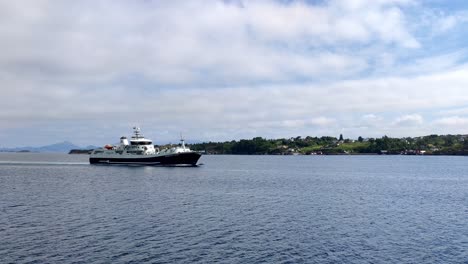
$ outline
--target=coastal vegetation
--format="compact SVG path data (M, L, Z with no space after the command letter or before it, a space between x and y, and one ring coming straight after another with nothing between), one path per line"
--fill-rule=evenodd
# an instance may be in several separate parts
M431 135L418 137L393 138L386 136L379 138L371 138L345 139L341 134L338 138L327 136L321 137L301 136L289 138L275 139L267 139L260 137L256 137L252 139L243 139L238 141L212 142L193 144L190 146L192 150L198 151L202 151L208 154L230 154L249 155L253 154L268 155L295 155L299 154L308 155L322 154L326 155L335 154L383 154L428 155L468 155L468 135Z

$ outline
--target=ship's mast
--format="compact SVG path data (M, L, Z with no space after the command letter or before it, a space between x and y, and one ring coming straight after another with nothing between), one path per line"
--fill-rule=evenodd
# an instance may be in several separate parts
M133 127L135 136L133 136L137 139L141 138L140 137L140 128L138 127Z
M185 147L185 142L182 136L182 132L180 135L181 139L180 138L182 149L185 149L183 150L187 149Z

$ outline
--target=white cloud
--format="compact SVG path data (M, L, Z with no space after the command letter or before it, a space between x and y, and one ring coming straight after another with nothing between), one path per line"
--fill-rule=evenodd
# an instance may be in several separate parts
M336 120L333 118L322 117L319 117L309 120L310 124L318 126L331 126L336 124Z
M432 25L434 34L443 34L451 31L457 27L467 22L468 22L468 12L466 11L460 11L456 13L451 15L437 14L431 14L433 17L430 22Z
M118 124L130 127L136 123L151 131L158 131L162 128L168 131L167 137L178 134L180 130L193 138L212 140L208 135L217 134L217 140L237 138L250 138L254 136L281 137L304 135L333 135L340 132L342 128L354 127L352 131L345 131L348 137L375 135L419 135L431 132L421 115L412 113L436 108L463 107L468 101L465 89L468 82L468 69L465 68L426 76L399 78L385 78L339 82L325 85L317 84L289 84L256 86L254 90L248 86L215 89L191 88L153 91L140 88L116 86L102 87L98 90L84 90L80 87L71 88L62 93L54 93L57 87L44 85L42 90L34 90L35 83L23 81L19 85L22 89L27 90L30 96L20 98L21 101L5 101L0 107L0 123L3 129L9 128L12 120L28 125L31 120L43 124L70 121L100 127L98 131L107 130L104 125L114 126ZM394 112L407 113L394 120L386 120L381 115L389 111Z
M435 125L442 126L451 126L463 128L466 130L464 131L468 131L468 117L452 116L450 117L446 117L438 119L437 119L433 122Z
M437 115L440 116L453 116L464 115L468 115L468 107L464 107L464 106L462 107L455 108L453 109L445 110L441 110L437 112Z
M256 136L280 136L335 134L351 126L355 135L406 133L391 124L419 124L407 133L423 133L427 123L413 114L435 109L466 107L468 100L466 93L468 69L463 63L466 59L466 51L459 47L434 54L425 52L424 33L417 28L419 15L414 15L415 9L428 10L416 1L392 0L333 0L314 5L305 1L254 1L234 2L209 0L205 1L20 1L0 1L0 87L3 99L0 108L0 131L27 128L67 126L67 134L82 137L83 130L77 135L78 124L111 131L138 123L152 131L163 131L163 137L178 134L182 127L196 137L204 139L227 139ZM453 27L449 13L430 18L432 23L446 18L445 31ZM386 120L383 116L395 116L396 112L402 115L399 120ZM457 12L457 23L462 20Z
M462 49L448 53L441 54L423 57L424 58L414 58L408 65L408 63L401 65L390 65L392 66L386 69L391 71L395 74L410 76L415 75L425 75L423 74L442 72L452 68L458 68L467 56L467 51ZM389 72L384 72L387 74Z
M457 25L457 18L454 16L447 16L449 17L445 17L440 20L440 23L439 26L435 29L439 32L445 32L453 28Z
M430 133L435 134L468 134L468 117L464 116L460 116L456 115L457 116L449 116L438 118L432 121L430 125Z
M383 117L373 114L366 114L362 116L357 124L359 124L359 127L364 128L369 128L382 127L384 119Z
M407 115L404 115L399 117L394 121L393 125L401 127L408 127L422 125L423 123L423 118L421 115L417 114L411 114Z
M124 1L110 2L105 1L53 2L43 0L31 2L3 2L1 7L5 12L5 16L0 16L0 42L2 46L0 61L3 70L16 75L21 71L24 76L40 78L99 81L112 79L134 73L139 73L157 83L176 85L193 83L210 84L234 83L243 84L255 81L280 81L301 78L312 79L326 76L341 77L364 70L367 66L366 59L349 51L336 49L345 45L378 43L398 45L404 47L418 47L417 41L407 29L405 19L399 5L405 5L409 1L355 1L354 5L346 1L333 1L324 5L312 5L299 1L287 4L273 1L246 1L242 5L230 4L221 1L177 2Z

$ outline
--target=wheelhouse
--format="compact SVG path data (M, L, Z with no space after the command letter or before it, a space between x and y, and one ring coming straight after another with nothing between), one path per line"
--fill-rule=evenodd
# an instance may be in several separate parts
M139 145L152 145L152 142L150 141L130 141L130 145L134 146Z

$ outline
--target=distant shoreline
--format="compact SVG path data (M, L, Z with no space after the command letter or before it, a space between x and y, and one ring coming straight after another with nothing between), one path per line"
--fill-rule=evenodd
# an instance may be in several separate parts
M378 138L370 138L346 139L341 134L338 138L329 136L317 137L313 137L309 136L305 137L300 136L296 137L275 139L266 139L261 137L221 142L208 142L189 144L189 147L194 151L207 155L225 154L242 155L375 155L379 154L384 155L421 155L468 156L468 135L431 135L419 137L392 138L385 136ZM69 142L63 142L47 146L39 147L0 148L0 152L9 153L54 153L87 154L99 147L93 146L81 148ZM159 145L155 147L172 147L175 145L170 144L168 145Z
M257 137L252 139L235 141L198 143L190 145L191 149L197 151L202 151L208 154L228 154L247 155L251 154L268 155L375 155L379 154L384 155L434 155L463 156L468 155L468 135L432 135L420 137L392 138L385 136L378 138L364 138L360 137L356 140L352 139L345 139L341 134L338 138L326 136L322 137L302 137L274 139L268 139Z
M70 154L89 154L94 150L92 149L72 149L67 153Z
M291 155L287 154L283 155L273 154L217 154L209 153L211 154L206 153L202 155L214 156L219 155L241 156L468 156L468 154L420 154L416 155L400 154L388 154L368 153L351 153L347 154L343 153L325 154L299 154Z

